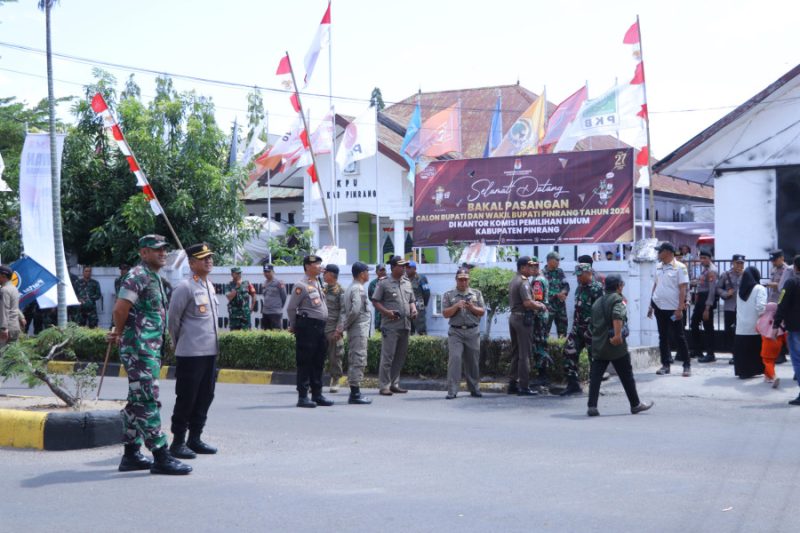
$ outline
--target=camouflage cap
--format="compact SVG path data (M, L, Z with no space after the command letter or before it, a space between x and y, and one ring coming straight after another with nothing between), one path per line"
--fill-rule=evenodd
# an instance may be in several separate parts
M588 272L591 273L592 271L592 265L584 263L580 263L575 266L575 275L578 276Z
M139 248L143 248L158 249L163 248L169 246L164 236L159 235L155 234L148 234L140 238L138 242Z
M546 257L547 261L548 260L554 259L559 261L562 259L559 253L554 251L548 253Z
M233 267L231 268L231 272L232 274L236 273L240 274L242 273L242 269L239 267Z

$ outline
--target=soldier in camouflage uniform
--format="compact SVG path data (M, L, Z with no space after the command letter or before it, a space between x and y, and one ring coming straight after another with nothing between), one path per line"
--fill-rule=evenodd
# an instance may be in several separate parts
M225 291L226 297L228 301L229 329L232 331L237 330L249 330L251 327L251 312L254 308L256 291L253 285L246 280L242 280L241 267L233 267L231 270L232 282L226 286Z
M139 239L139 251L142 263L134 268L122 283L113 312L114 329L109 333L109 341L119 343L120 359L126 371L129 383L128 401L123 411L123 422L125 451L119 467L120 471L149 470L154 474L188 474L193 469L170 456L167 447L167 438L161 427L159 392L159 378L167 318L166 298L158 271L165 265L167 243L162 235L147 235ZM154 461L147 460L139 451L142 441L153 454Z
M98 326L97 301L101 300L102 297L99 284L96 280L92 279L92 268L87 266L83 268L83 277L77 280L74 287L76 295L80 303L77 313L77 321L78 325L94 328Z
M119 291L121 284L125 277L129 272L131 267L126 263L121 263L119 266L119 271L120 275L115 279L114 284L114 294L115 299Z
M566 389L560 394L563 396L581 393L578 370L580 353L586 347L589 357L590 365L592 360L591 343L592 334L590 330L591 322L591 310L594 302L602 298L604 291L603 286L594 279L594 274L591 265L582 263L575 266L575 274L578 280L578 285L575 295L575 305L572 328L568 337L564 352L564 360L565 372L568 381Z
M376 267L376 277L368 284L368 297L371 301L373 295L379 282L388 276L385 264L378 264ZM381 327L381 314L375 309L374 316L375 331L379 331Z
M549 386L548 368L554 363L547 349L550 325L549 308L542 310L535 310L533 320L532 350L534 359L534 365L537 370L538 378L535 383L544 387ZM545 276L541 273L538 258L531 257L529 281L531 285L531 291L534 301L547 305L546 299L549 292L549 283Z
M566 305L566 301L569 294L570 288L563 270L559 267L560 259L558 252L550 252L547 256L547 263L544 271L544 275L548 282L549 288L547 298L549 317L547 327L547 335L551 332L553 321L556 325L557 335L560 337L565 337L568 329L568 319Z
M364 376L364 370L367 364L367 346L370 330L370 312L368 306L365 285L369 278L369 267L361 262L355 262L352 266L353 281L345 292L343 313L344 321L343 327L347 333L349 346L348 355L348 383L351 391L347 404L363 405L370 404L372 399L364 398L360 391L360 386Z
M330 386L330 393L338 393L339 379L343 376L342 362L344 351L343 335L344 331L344 311L345 291L338 282L339 270L338 266L334 264L328 264L323 271L323 280L325 284L322 290L325 296L328 313L324 330L327 341L327 357L329 361L329 369L331 377Z
M426 312L426 308L429 302L430 294L429 282L426 276L417 273L417 263L411 260L406 267L406 275L411 283L415 299L418 314L416 318L412 323L411 334L427 335Z

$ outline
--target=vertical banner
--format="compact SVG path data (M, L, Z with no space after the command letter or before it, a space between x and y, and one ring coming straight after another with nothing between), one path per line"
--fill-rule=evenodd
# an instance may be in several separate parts
M22 237L23 247L26 255L32 258L50 272L56 272L52 209L52 195L50 157L50 140L48 132L40 134L27 134L21 157L19 178ZM57 287L55 286L36 299L42 308L49 308L58 306ZM79 303L68 275L63 281L66 286L66 305L75 305ZM56 140L58 171L60 173L65 134L57 134ZM66 262L62 268L67 272Z
M448 240L494 244L575 244L624 243L633 241L633 149L620 149L509 157L435 161L416 175L414 210L414 242L416 246L443 246Z

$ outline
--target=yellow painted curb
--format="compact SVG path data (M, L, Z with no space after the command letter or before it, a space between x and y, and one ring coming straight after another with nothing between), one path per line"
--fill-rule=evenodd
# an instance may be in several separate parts
M128 376L126 371L123 365L120 365L119 370L119 377L126 377Z
M71 361L48 361L47 368L49 372L61 374L66 374L74 370L75 362Z
M44 448L44 428L48 413L44 412L30 411L25 411L6 409L0 409L0 446L9 446L19 448L34 448L40 450Z
M167 366L162 366L160 370L159 377L159 379L164 380L166 380L168 375L169 367Z
M252 384L271 384L272 372L268 371L238 370L234 369L220 369L216 382L225 383Z

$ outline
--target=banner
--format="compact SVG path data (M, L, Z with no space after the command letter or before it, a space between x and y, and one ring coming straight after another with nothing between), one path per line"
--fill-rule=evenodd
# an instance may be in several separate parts
M50 272L56 272L52 209L52 196L49 134L27 134L24 144L20 164L20 210L23 247L26 255L32 258ZM53 287L37 299L41 308L57 307L57 287ZM66 286L67 305L75 305L79 303L68 275L63 281ZM56 139L58 172L60 172L65 134L57 134ZM64 272L68 272L66 262L62 266Z
M36 298L47 292L50 288L55 286L58 282L58 278L30 257L24 257L10 264L10 268L14 271L13 276L11 281L17 289L19 293L19 308L23 309Z
M415 186L414 217L414 246L444 246L448 240L500 244L585 244L631 242L633 238L633 149L621 149L498 158L434 161L417 175Z

